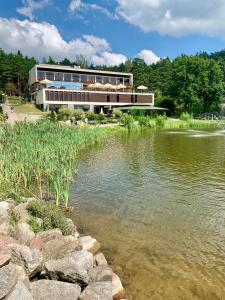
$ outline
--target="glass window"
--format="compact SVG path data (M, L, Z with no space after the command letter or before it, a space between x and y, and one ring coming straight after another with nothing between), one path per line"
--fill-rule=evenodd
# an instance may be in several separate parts
M58 81L63 81L63 73L55 73L55 80Z
M51 81L55 80L54 79L54 72L46 72L46 78Z
M107 76L103 77L103 83L105 84L109 83L110 79L109 81L109 77L105 77Z
M72 74L72 81L75 82L80 82L80 76L77 74Z
M44 80L45 78L45 72L43 71L38 71L37 73L38 81Z
M129 78L125 78L124 80L124 84L127 85L131 84L130 83L130 79Z
M116 84L116 78L115 77L111 77L111 84Z
M98 83L102 83L102 76L96 76L96 82Z
M71 75L73 74L65 73L64 74L64 81L71 82L72 80L72 76Z
M94 84L95 80L95 76L93 75L88 75L88 80L89 82L93 82Z
M123 78L119 77L118 79L117 77L117 84L123 84Z
M87 75L81 75L81 81L82 83L87 82Z

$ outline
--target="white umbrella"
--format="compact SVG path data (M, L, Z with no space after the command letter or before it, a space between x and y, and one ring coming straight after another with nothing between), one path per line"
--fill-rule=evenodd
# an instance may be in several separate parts
M103 88L106 89L113 89L114 86L108 83L104 85Z
M147 90L148 88L146 86L142 85L140 86L138 86L137 89L140 90Z
M47 79L43 79L45 80L41 80L40 83L43 84L49 84L53 82Z
M120 89L125 89L127 87L125 85L121 84L117 85L117 88Z

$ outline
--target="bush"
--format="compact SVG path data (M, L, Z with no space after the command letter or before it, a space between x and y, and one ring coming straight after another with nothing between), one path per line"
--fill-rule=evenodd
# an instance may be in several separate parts
M113 111L113 115L114 114L116 118L122 118L120 117L124 114L123 113L122 111L118 109L114 109Z
M61 230L64 235L68 235L72 234L73 230L73 228L67 224L66 220L63 213L60 208L48 202L46 202L38 200L34 200L30 202L29 201L27 208L27 210L31 216L31 219L29 223L31 227L33 225L32 229L38 230L38 227L37 222L38 221L33 218L38 218L42 219L43 222L41 230L46 230L58 228Z
M189 121L193 119L192 115L188 114L190 113L184 112L180 115L180 120L185 121Z
M118 120L114 118L107 118L107 122L110 123L115 123L113 124L118 123Z
M149 126L149 118L144 116L139 116L138 118L137 116L137 121L138 121L140 126L147 127Z
M11 225L16 225L19 221L21 217L19 213L19 212L16 211L12 208L10 208L8 212L9 222Z
M77 121L83 120L85 116L85 112L81 109L76 109L73 111L73 115Z
M163 115L158 115L156 118L156 125L162 127L164 127L165 123L167 119L166 115L165 114Z
M103 114L100 114L96 115L96 120L99 121L104 121L106 119L104 115Z
M93 112L89 111L88 112L87 111L85 115L88 120L88 121L92 121L96 120L96 116Z
M73 112L74 110L66 108L63 108L59 109L58 113L59 117L59 120L66 120L64 121L69 120L72 118L73 114Z
M33 231L35 233L36 233L40 232L44 230L42 223L41 225L37 218L33 217L31 217L28 222L28 223Z
M122 125L123 125L129 129L132 129L134 126L135 121L133 117L133 116L127 114L123 114L121 118L121 121Z

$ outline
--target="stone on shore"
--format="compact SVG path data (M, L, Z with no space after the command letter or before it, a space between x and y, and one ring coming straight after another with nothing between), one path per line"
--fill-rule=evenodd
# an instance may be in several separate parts
M25 245L21 245L17 244L19 245L12 245L10 246L11 252L11 259L12 263L16 264L23 267L27 275L30 277L40 272L42 268L42 256L40 251L36 249L31 249Z
M10 204L8 202L4 201L0 201L0 224L8 220L8 209L10 208Z
M18 282L13 290L7 298L7 300L33 300L33 298L31 294L27 288L22 282Z
M50 260L45 263L46 272L51 279L56 280L64 281L78 284L84 286L88 284L89 280L88 272L93 266L93 255L87 251L82 250L80 251L76 251L69 254L64 257L64 258L56 260Z
M54 260L62 258L69 253L70 253L77 250L81 250L82 248L80 243L78 239L73 236L62 236L62 237L51 240L44 244L42 251L44 260L46 261L50 260Z
M65 220L67 225L69 225L72 229L72 235L76 237L77 239L79 236L79 234L75 225L71 219L70 218L66 218Z
M112 286L111 282L97 282L89 285L82 293L79 298L79 300L112 300Z
M98 266L91 269L88 274L89 276L89 281L92 282L104 282L108 281L112 282L112 269L110 267L102 265L103 266Z
M2 299L7 295L9 294L11 290L14 286L16 283L16 274L7 266L3 266L5 267L0 268L0 299Z
M78 299L81 292L81 289L79 285L69 283L56 281L52 280L40 280L33 283L32 282L31 289L31 293L33 297L34 300L76 300Z
M1 234L4 235L10 235L10 234L12 227L9 222L5 221L7 222L3 222L0 226L0 236Z
M16 227L16 235L20 243L23 244L28 245L33 238L35 237L35 233L31 230L29 225L26 223L18 223Z
M32 249L36 249L41 250L43 248L44 244L43 240L42 240L38 238L35 238L31 240L30 243L30 248Z
M16 245L18 242L13 238L5 235L1 235L0 233L0 267L4 266L5 265L10 261L11 257L11 251L10 249L11 245Z
M40 239L45 243L54 239L62 237L62 233L60 229L52 229L50 230L44 231L37 233L36 238L39 239Z
M29 289L30 285L30 283L29 279L22 266L17 265L10 262L9 264L9 268L16 274L17 280L19 282L23 282L28 289Z
M101 247L100 243L95 239L90 236L82 236L84 237L80 237L80 241L83 249L84 250L91 252L93 254L94 254L98 253Z
M112 290L113 300L119 300L124 298L125 296L125 291L123 287L120 279L118 275L114 273L113 272L112 281Z
M0 268L3 267L3 266L8 264L11 258L11 255L6 253L0 253Z
M108 265L107 261L103 253L101 252L100 252L95 255L94 256L94 264L97 266L102 266L100 265L106 266Z

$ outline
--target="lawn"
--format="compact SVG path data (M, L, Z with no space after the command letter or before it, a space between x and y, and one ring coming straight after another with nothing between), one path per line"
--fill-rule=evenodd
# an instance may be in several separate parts
M14 107L16 113L21 114L19 113L24 114L28 114L39 115L43 115L47 113L45 112L44 112L39 109L33 104L20 104L22 105L18 105Z

